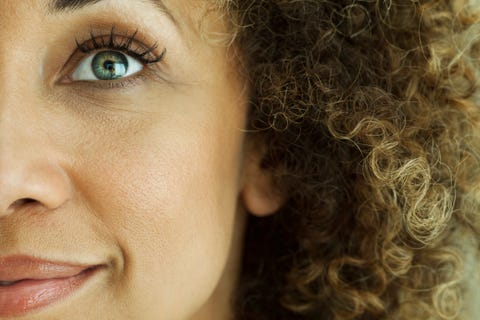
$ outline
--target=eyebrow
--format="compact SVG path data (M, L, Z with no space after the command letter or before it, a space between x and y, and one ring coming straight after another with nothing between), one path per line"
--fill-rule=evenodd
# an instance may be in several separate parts
M53 14L57 13L61 13L67 11L72 11L81 9L87 6L90 6L102 1L103 0L51 0L48 11ZM162 12L166 14L176 23L175 19L162 0L145 0L151 3L158 8Z

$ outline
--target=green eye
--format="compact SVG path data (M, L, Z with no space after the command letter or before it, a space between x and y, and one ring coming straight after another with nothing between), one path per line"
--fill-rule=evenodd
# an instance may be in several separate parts
M91 54L81 61L70 77L75 81L108 81L127 77L143 70L144 64L136 59L128 55L118 51L105 50Z
M95 55L92 61L92 69L94 74L98 79L103 80L111 80L121 78L127 74L129 64L127 59L124 54L118 52L110 51L105 51L99 53Z

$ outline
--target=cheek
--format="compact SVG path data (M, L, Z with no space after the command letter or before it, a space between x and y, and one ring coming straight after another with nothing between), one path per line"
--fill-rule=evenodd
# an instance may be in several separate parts
M185 312L197 309L208 297L215 288L227 260L237 207L238 185L242 155L243 135L240 129L243 124L242 116L224 118L209 115L197 116L195 121L187 121L181 117L177 119L169 119L168 123L129 131L137 133L120 139L119 132L103 133L101 137L109 137L89 145L88 151L84 150L82 161L77 163L78 180L77 184L84 201L114 238L123 253L124 269L119 271L116 292L119 300L128 300L133 309L161 308L174 319L178 311ZM188 297L190 305L181 297Z

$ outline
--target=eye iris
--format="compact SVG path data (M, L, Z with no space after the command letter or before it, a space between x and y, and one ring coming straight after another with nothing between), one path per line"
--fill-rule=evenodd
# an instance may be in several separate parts
M97 54L92 61L92 69L96 77L101 80L111 80L116 79L122 77L127 73L128 67L128 61L124 54L117 52L109 51L105 51Z

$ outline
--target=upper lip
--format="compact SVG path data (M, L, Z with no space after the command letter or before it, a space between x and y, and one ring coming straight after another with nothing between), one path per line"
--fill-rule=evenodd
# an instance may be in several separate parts
M81 265L65 262L56 262L44 260L28 256L19 256L0 257L0 282L14 282L22 280L42 280L63 278L67 278L75 276L88 269L94 268L96 265Z

